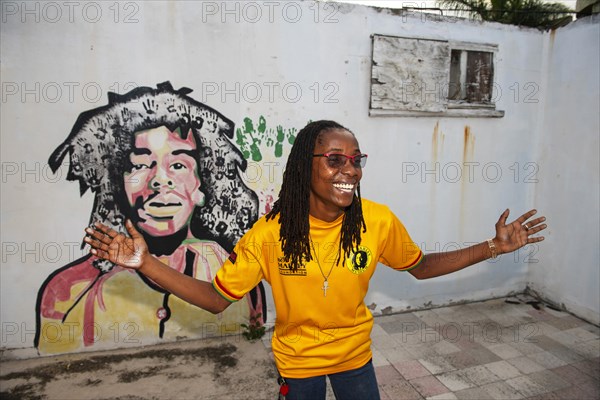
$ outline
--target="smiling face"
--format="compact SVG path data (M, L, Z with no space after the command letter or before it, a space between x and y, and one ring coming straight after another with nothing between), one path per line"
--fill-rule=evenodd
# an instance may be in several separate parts
M350 206L354 198L355 191L362 176L362 168L353 166L349 159L341 168L331 168L326 157L313 157L312 168L310 198L310 214L314 217L326 221L333 221L341 215L346 207ZM340 153L351 156L361 153L355 136L347 130L339 129L333 129L319 133L313 154L334 153Z
M188 225L195 206L202 204L204 196L200 190L200 182L197 163L194 154L197 147L191 130L187 133L187 138L183 140L178 129L173 132L164 126L136 133L134 147L130 156L130 160L133 167L131 171L125 173L124 180L125 190L129 203L135 211L139 219L137 226L153 236L163 236L173 234Z

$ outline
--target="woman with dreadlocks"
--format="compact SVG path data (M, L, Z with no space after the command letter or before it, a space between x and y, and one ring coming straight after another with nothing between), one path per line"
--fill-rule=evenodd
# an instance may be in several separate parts
M325 399L327 376L337 399L379 399L379 392L371 359L370 338L374 319L364 303L369 281L378 262L400 271L408 271L419 280L447 274L500 254L513 251L527 244L542 241L543 237L530 237L546 228L545 217L530 219L537 211L531 210L507 225L508 209L501 215L495 227L495 237L471 247L450 252L423 255L400 222L388 207L361 198L359 185L367 155L362 153L355 137L349 130L332 121L317 121L309 124L299 132L288 159L279 198L270 213L257 221L238 243L211 283L195 280L163 265L148 253L145 243L131 223L127 223L130 239L100 224L87 231L86 242L92 246L92 253L124 266L134 268L181 298L207 310L217 313L236 301L263 279L271 284L277 317L272 342L273 353L280 376L280 391L290 399Z

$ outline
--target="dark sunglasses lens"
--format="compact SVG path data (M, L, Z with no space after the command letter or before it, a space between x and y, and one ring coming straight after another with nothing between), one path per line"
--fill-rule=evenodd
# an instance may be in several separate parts
M333 168L338 168L342 167L345 163L345 157L341 155L335 154L330 154L327 158L329 166Z
M366 164L367 157L363 155L359 155L354 158L354 162L353 163L355 167L360 168L364 167Z

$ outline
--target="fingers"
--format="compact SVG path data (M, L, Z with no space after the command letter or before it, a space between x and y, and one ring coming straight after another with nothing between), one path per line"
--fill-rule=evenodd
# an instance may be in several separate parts
M518 217L516 221L517 222L521 224L522 224L526 221L531 217L537 213L537 210L533 209Z
M109 244L114 238L118 236L118 232L99 222L95 222L92 227L88 227L85 229L85 233L97 240L101 241L102 243Z
M141 235L135 228L134 225L131 220L128 219L125 225L127 230L130 235L134 240L142 236Z
M510 213L510 210L508 209L506 209L501 215L498 221L498 225L499 224L502 226L506 225L506 221Z
M109 244L102 241L94 237L95 236L88 236L84 237L84 242L85 242L91 246L93 250L99 250L104 252L108 251L109 247ZM95 232L89 228L87 228L85 232L91 235L95 234Z

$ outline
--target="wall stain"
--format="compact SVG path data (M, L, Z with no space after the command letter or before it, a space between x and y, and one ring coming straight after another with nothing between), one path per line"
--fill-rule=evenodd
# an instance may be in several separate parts
M443 149L444 142L445 136L440 130L439 125L439 121L437 121L434 127L432 138L432 162L438 162L439 157Z
M467 191L467 187L470 177L468 171L470 170L465 166L473 160L475 147L475 137L473 134L469 125L465 125L464 129L463 152L463 161L461 179L460 177L461 183L460 220L460 234L462 239L465 239L465 234L464 229L466 220L469 210Z

